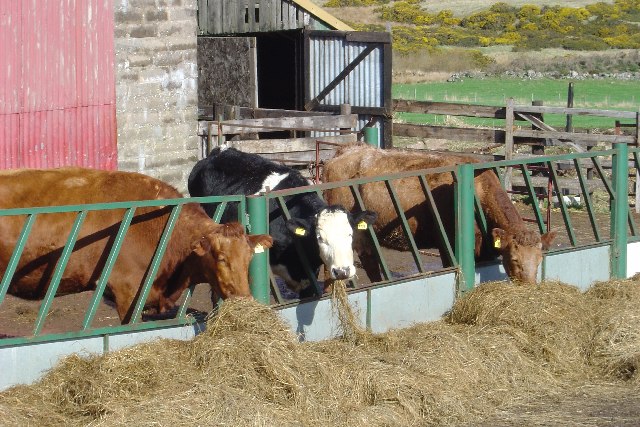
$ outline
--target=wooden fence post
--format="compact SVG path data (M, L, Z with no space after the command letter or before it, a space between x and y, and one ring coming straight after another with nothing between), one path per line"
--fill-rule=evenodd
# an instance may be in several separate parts
M573 108L574 104L574 83L570 82L568 87L567 108ZM566 129L565 127L566 132L573 132L572 116L571 114L567 114L566 119Z
M513 137L514 125L514 98L509 98L506 105L505 120L505 160L511 160L513 157L514 141ZM504 180L505 189L511 197L512 185L512 167L507 167L505 171Z

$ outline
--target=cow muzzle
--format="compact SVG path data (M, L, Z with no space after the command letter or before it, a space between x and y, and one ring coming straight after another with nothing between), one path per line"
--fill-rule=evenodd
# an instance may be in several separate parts
M330 273L331 271L331 278L337 280L344 280L349 279L353 276L355 271L355 267L351 266L346 266L348 267L332 267Z

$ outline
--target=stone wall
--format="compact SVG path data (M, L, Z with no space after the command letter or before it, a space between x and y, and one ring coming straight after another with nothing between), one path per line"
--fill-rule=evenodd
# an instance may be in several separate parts
M196 0L115 0L116 96L118 143L118 169L139 172L156 177L173 185L186 195L186 186L188 174L199 156L200 151L197 133L197 39Z

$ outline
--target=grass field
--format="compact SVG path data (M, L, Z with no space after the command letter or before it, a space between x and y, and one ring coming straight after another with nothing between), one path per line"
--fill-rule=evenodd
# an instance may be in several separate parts
M456 82L440 82L409 84L393 84L392 93L394 98L424 101L452 102L485 105L505 106L508 98L513 97L517 105L531 105L532 100L541 100L546 106L567 106L567 100L569 81L546 79L529 80L500 78L488 78L484 79L466 79ZM638 111L640 104L640 84L636 81L605 80L574 81L574 107L613 110ZM573 116L574 127L608 129L614 126L614 119L595 117ZM398 113L398 118L407 122L437 124L443 124L452 119L446 117L409 113ZM503 120L455 117L465 124L487 126L503 126ZM563 126L566 122L566 117L559 115L546 115L544 121L553 126Z

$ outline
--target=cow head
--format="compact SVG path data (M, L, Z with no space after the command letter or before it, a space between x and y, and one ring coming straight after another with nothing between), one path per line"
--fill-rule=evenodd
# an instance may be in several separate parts
M537 271L542 259L542 250L547 251L556 235L556 231L549 231L541 236L538 232L532 230L520 229L514 232L508 231L495 227L492 231L494 247L502 256L503 265L507 274L512 280L516 280L523 283L534 284L537 282Z
M254 253L264 251L272 246L272 238L268 235L249 235L245 234L243 226L238 223L229 223L211 231L192 244L192 251L200 258L204 277L211 285L214 293L225 299L233 296L246 297L251 296L248 278L248 272L249 264Z
M353 215L341 206L334 205L323 208L315 216L312 222L297 218L293 218L287 221L287 227L294 238L309 239L314 239L317 244L318 254L331 278L340 280L351 279L356 273L353 258L353 234L362 232L375 222L377 214L370 211L366 211Z

